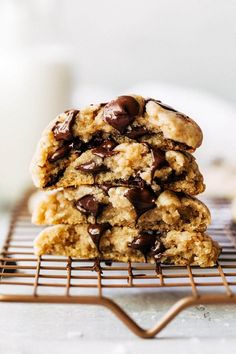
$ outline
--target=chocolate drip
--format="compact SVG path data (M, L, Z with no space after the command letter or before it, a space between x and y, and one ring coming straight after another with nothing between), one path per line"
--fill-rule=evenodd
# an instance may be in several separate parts
M147 187L143 187L141 188L135 187L137 188L130 188L124 195L131 203L135 209L138 218L144 213L149 210L155 208L156 204L155 205L156 196L152 190Z
M165 248L163 244L160 239L160 237L159 237L157 238L156 239L154 244L151 248L149 254L149 256L154 258L156 262L160 261L162 254L165 250Z
M93 154L103 158L112 156L118 152L112 151L117 145L118 144L111 139L107 139L109 140L102 141L104 142L99 146L96 148L92 149L92 152Z
M151 169L151 179L153 179L155 172L157 169L162 167L167 163L165 159L165 152L161 151L160 149L156 149L152 148L151 150L153 161Z
M151 101L155 102L156 103L162 107L163 108L170 111L175 112L179 112L172 107L166 104L165 104L158 100L150 98L149 98L145 100L145 104L146 104Z
M88 232L91 238L100 253L100 241L102 236L107 230L111 228L111 226L109 223L105 223L101 224L96 223L94 224L90 224L88 227Z
M61 169L57 174L55 174L51 175L49 180L43 187L43 188L47 188L52 186L56 184L62 177L64 174L66 168Z
M105 260L105 265L107 266L111 266L112 265L112 261L110 260Z
M106 166L102 164L99 164L95 161L92 160L88 162L77 166L74 168L77 170L81 170L79 171L95 174L101 172L103 172L108 170Z
M57 140L71 141L73 139L73 135L72 128L75 121L76 115L77 115L79 111L77 110L70 110L65 112L67 115L67 117L64 122L61 123L57 122L53 128L52 130L55 138Z
M94 263L91 270L101 274L103 273L101 268L100 261L100 260L97 256L94 261Z
M128 246L135 250L139 250L144 256L145 258L146 263L147 261L147 256L154 257L157 263L160 260L162 254L165 250L165 248L160 238L161 237L161 233L157 231L149 230L145 231L143 231L136 237L133 240Z
M75 207L81 212L88 215L93 215L91 216L97 217L102 211L104 207L104 204L98 202L94 196L92 195L85 195L85 196L81 198L75 202Z
M129 129L128 128L126 132L125 133L125 134L128 138L136 140L144 135L149 134L151 133L146 129L147 128L140 126L136 126L138 127L133 127Z
M122 134L124 133L126 129L134 120L136 115L138 115L139 111L139 104L137 100L133 97L131 96L121 96L117 98L117 99L110 102L105 106L103 114L103 119L110 125L117 130Z

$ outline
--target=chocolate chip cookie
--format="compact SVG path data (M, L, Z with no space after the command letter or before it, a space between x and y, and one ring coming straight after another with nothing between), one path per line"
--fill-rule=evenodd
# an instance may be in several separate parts
M110 171L115 173L109 160L113 161L120 146L124 148L129 144L145 145L151 151L160 150L194 151L202 142L202 131L193 120L183 114L155 99L145 99L140 96L121 96L111 102L98 105L91 105L81 110L70 110L58 116L46 129L43 134L32 162L31 169L35 186L44 188L61 185L65 187L73 183L73 177L68 175L71 166L75 176L82 172L79 177L84 184L90 184L93 176ZM88 173L90 178L81 178ZM78 169L73 170L74 166Z
M210 213L206 206L193 196L203 192L205 188L202 175L192 154L202 143L202 131L193 120L158 100L132 95L119 97L110 102L90 106L80 110L69 110L59 115L44 131L31 165L31 170L34 184L44 190L38 199L34 199L32 222L41 225L56 225L47 228L39 234L35 242L35 253L39 255L45 254L60 255L89 259L97 257L101 259L119 261L170 263L177 265L185 265L190 264L205 267L214 265L220 252L219 246L205 232L210 222Z
M108 223L112 226L121 226L136 227L141 230L145 228L152 230L167 231L172 230L201 231L205 231L210 222L210 213L207 207L201 202L195 198L180 193L176 193L166 190L163 192L156 193L147 185L136 187L115 187L107 185L99 186L81 186L76 189L70 188L52 191L44 192L35 204L32 218L32 222L39 225L45 225L64 224L73 225L89 223L93 223L104 224Z
M199 170L196 161L190 153L171 150L165 151L159 149L155 149L146 144L134 142L128 143L124 143L116 145L113 140L106 140L95 148L89 149L77 155L76 152L72 152L70 156L64 159L57 159L52 162L47 162L43 167L37 167L38 173L37 178L40 177L36 182L42 187L49 189L64 187L85 185L102 184L106 183L114 185L133 185L142 183L146 183L152 186L154 190L168 189L193 195L203 192L205 187L203 182L203 178ZM52 156L58 153L55 151Z
M46 228L37 237L34 244L36 254L41 255L45 254L61 256L68 256L80 259L92 259L97 257L103 260L107 260L125 262L129 261L136 262L146 262L166 263L178 265L197 265L201 267L209 267L214 265L220 252L218 244L212 240L207 234L197 232L179 231L170 231L166 233L150 230L144 230L140 232L138 229L125 227L111 227L105 224L94 224L92 228L86 224L73 226L63 225L58 225Z

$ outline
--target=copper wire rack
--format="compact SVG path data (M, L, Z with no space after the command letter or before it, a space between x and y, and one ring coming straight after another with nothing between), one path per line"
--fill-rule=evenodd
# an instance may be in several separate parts
M207 203L211 210L213 218L212 224L207 232L222 246L222 253L216 266L212 268L187 267L180 267L168 265L161 265L157 268L154 264L120 263L113 262L110 266L102 261L80 260L74 258L49 256L36 257L33 252L33 240L41 228L31 225L27 204L30 193L27 193L13 211L8 233L0 255L0 301L11 302L81 304L101 305L108 308L132 331L137 335L144 338L152 338L165 327L183 310L189 307L204 304L236 304L236 229L231 222L229 201L222 199L208 199ZM112 291L109 297L104 295L104 289L139 289L140 293L146 288L159 289L179 290L184 288L188 294L173 304L165 314L153 328L145 329L135 322L122 307L117 304L112 297Z

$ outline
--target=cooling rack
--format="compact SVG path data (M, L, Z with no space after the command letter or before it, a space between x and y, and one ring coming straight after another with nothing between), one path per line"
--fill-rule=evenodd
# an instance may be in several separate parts
M168 265L160 265L158 268L151 264L114 263L110 265L100 261L79 260L74 258L48 256L38 257L34 255L32 246L34 238L41 229L31 224L27 204L30 193L28 191L13 211L8 233L0 255L0 301L11 302L82 304L100 305L108 308L132 331L137 335L143 338L150 338L155 336L175 318L180 312L188 307L203 304L236 304L236 228L231 224L229 201L222 199L211 199L206 201L212 212L213 222L209 229L209 233L222 247L222 252L218 263L215 267L207 269L196 267L180 267ZM144 329L131 318L125 310L114 301L112 294L108 297L104 295L105 289L118 289L136 289L141 292L146 288L159 289L186 290L189 294L184 296L171 307L153 328Z

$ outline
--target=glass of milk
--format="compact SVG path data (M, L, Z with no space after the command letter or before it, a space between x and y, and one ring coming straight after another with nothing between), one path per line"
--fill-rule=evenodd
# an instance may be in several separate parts
M29 164L43 129L59 113L69 108L71 83L71 64L64 55L62 49L57 47L32 45L27 43L28 33L31 27L25 28L28 22L21 8L16 6L16 2L10 2L10 8L8 2L6 8L0 8L0 12L4 14L3 20L0 18L0 54L0 167L1 174L0 181L0 206L10 203L20 196L30 182L29 169Z

